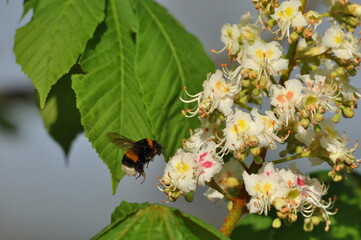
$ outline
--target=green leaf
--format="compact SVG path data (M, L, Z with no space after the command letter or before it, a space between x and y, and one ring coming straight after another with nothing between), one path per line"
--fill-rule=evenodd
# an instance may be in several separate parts
M151 205L147 203L141 204L135 204L123 202L116 209L112 216L112 223L105 228L97 235L92 239L110 239L114 240L119 239L135 240L164 239L175 239L179 240L198 239L216 240L223 239L228 239L215 228L194 217L184 213L176 209L157 204ZM116 213L121 207L122 213Z
M114 221L122 219L135 212L146 207L150 206L150 204L146 202L147 203L130 203L123 201L122 201L120 205L116 207L114 211L111 216L111 223L116 222Z
M187 85L193 92L200 91L202 81L208 72L214 68L211 61L196 38L188 33L161 7L152 1L109 0L104 24L97 29L95 36L88 44L85 52L80 61L81 67L88 74L73 76L73 87L76 93L77 101L86 135L98 153L110 170L114 194L120 180L124 174L121 169L121 161L123 152L110 143L106 136L107 132L115 132L135 140L151 137L162 143L166 153L173 153L181 144L181 139L187 136L190 127L194 127L193 123L198 123L197 119L185 119L180 112L185 106L179 99L183 91L183 86Z
M75 66L70 72L62 77L53 87L49 94L49 96L43 109L40 110L40 113L43 119L44 124L49 133L52 137L62 148L66 156L69 152L70 148L72 142L75 138L77 134L83 131L83 128L80 121L80 115L79 111L76 107L76 103L75 94L71 86L71 74L78 72L77 68L80 66Z
M114 0L110 0L107 7L105 25L100 26L97 30L95 36L97 37L90 42L86 51L80 62L84 70L88 74L73 76L73 87L76 93L77 99L77 105L80 110L82 123L85 129L85 133L90 141L110 170L113 186L113 193L115 193L117 185L124 174L121 169L121 165L122 151L113 145L106 136L107 132L117 132L127 137L137 140L151 135L149 122L146 116L144 116L145 109L142 94L139 90L139 83L135 77L134 70L134 60L135 44L132 37L132 30L136 19L129 1L125 0L121 1Z
M337 200L335 206L339 211L333 216L331 218L332 223L329 232L324 232L325 223L321 223L317 226L315 226L313 232L307 232L303 231L303 217L299 216L298 221L289 227L283 226L279 229L272 229L272 222L275 216L264 216L252 214L242 218L234 232L232 234L231 239L235 239L254 240L259 239L268 240L281 239L304 240L321 240L325 239L332 240L338 240L342 239L347 240L357 240L361 239L361 223L360 219L361 211L361 176L355 173L349 176L348 179L340 182L330 182L330 178L327 176L327 172L320 172L314 175L326 183L330 183L329 194L331 196L337 195Z
M53 84L62 76L68 72L75 63L80 54L84 51L87 41L91 38L96 27L103 19L104 15L104 0L53 0L51 1L39 1L31 21L26 25L18 29L15 36L15 43L14 50L17 62L32 81L38 91L40 98L40 107L44 107L46 98Z
M152 132L158 141L163 144L167 152L165 155L173 154L177 148L181 147L181 139L188 137L190 128L194 128L200 124L198 118L186 118L181 114L181 110L189 106L184 105L179 99L180 95L184 97L183 87L187 86L188 92L197 93L201 91L202 81L205 80L208 72L214 71L214 65L204 50L201 44L194 36L190 34L161 6L153 1L142 1L137 1L137 10L139 18L137 39L136 70L136 74L140 80L147 80L141 82L141 87L146 105L147 115L152 125Z
M24 0L23 3L23 11L20 21L21 21L32 8L35 13L35 11L36 7L39 2L39 0Z

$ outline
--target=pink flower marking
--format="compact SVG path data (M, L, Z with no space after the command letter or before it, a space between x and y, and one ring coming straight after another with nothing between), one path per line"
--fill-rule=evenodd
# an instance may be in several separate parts
M212 167L213 163L211 161L207 161L203 163L202 162L202 166L205 168L209 168Z
M300 186L305 186L306 185L304 180L300 178L297 178L297 185Z
M289 103L293 98L294 96L295 95L293 91L287 91L286 94L286 98Z
M276 98L277 100L277 101L281 103L285 103L286 102L283 95L279 94L279 96L278 94Z
M199 162L200 162L204 161L204 157L206 157L208 153L209 152L206 152L202 154L199 156Z

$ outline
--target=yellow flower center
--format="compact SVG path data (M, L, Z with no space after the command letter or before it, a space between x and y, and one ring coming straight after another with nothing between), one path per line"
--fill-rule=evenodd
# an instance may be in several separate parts
M311 107L317 105L318 101L318 98L315 96L308 96L305 101L305 105Z
M176 169L181 173L186 173L190 168L191 167L187 164L182 164L184 163L180 162L176 165Z
M264 124L267 128L273 128L275 125L276 124L275 121L269 119L268 117L262 116L261 119L263 120Z
M265 53L265 58L267 59L271 59L273 57L274 53L274 51L269 49L269 51L268 49Z
M228 87L224 87L221 81L217 81L215 84L215 89L217 89L225 93L229 92L229 88Z
M274 51L270 49L266 50L265 52L260 49L257 49L254 53L257 59L258 58L260 60L267 59L267 60L272 58L274 54Z
M325 131L333 138L335 138L337 136L336 131L335 131L331 128L326 128Z
M334 38L334 42L337 44L339 44L343 43L344 39L342 35L336 35Z
M270 190L272 189L272 185L269 183L264 183L263 186L257 183L254 187L254 191L258 193L263 194L269 195Z
M272 185L268 183L265 183L263 187L264 194L265 192L267 195L272 188Z
M262 60L264 56L264 52L260 49L258 49L255 51L255 55L258 59Z
M278 12L278 17L282 19L282 18L284 19L288 19L292 17L294 12L294 8L290 7L285 8L283 11Z
M231 130L236 133L240 133L245 132L249 129L249 127L246 120L242 119L241 120L237 120L239 121L234 125L232 126Z

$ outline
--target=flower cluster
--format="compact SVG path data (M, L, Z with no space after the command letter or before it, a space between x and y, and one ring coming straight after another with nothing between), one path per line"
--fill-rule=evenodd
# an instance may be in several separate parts
M321 163L325 160L332 168L332 171L328 172L334 181L339 181L342 179L341 170L345 170L346 172L350 172L358 166L357 164L358 162L352 154L356 149L358 145L357 140L353 148L347 148L347 137L344 135L340 135L334 127L330 119L324 119L316 126L313 129L309 128L306 130L300 125L296 135L296 139L303 143L307 147L307 151L311 152L316 152L319 154L312 154L315 156L310 158L312 165L317 165Z
M161 180L161 183L164 188L160 189L167 194L169 201L173 201L179 197L182 193L194 191L197 185L204 186L206 182L209 182L212 177L222 169L223 162L216 152L217 145L212 141L208 141L196 152L186 152L182 149L179 149L175 155L170 159L164 171L164 176Z
M198 117L201 123L199 128L191 131L191 136L183 141L183 145L169 161L160 180L159 188L167 195L168 201L174 201L182 195L186 197L195 191L198 186L211 186L205 195L210 199L227 199L231 201L242 195L244 190L251 197L247 206L250 213L267 214L272 206L276 209L278 216L273 225L277 227L282 219L289 223L294 222L299 214L305 218L305 229L310 231L317 222L324 221L329 229L332 201L325 202L322 198L328 189L316 179L312 179L296 170L274 168L274 164L305 157L309 158L313 165L325 162L331 166L329 176L335 181L340 181L345 173L351 172L360 162L353 154L358 144L351 148L347 147L349 139L338 133L333 124L339 122L343 118L353 118L361 94L357 88L351 85L350 80L360 66L361 58L360 48L353 33L356 25L361 23L361 5L333 0L329 2L329 12L319 13L312 10L305 12L305 1L295 0L253 0L259 13L256 23L249 13L242 16L239 24L225 24L221 30L221 40L224 44L222 51L227 51L231 65L222 64L222 68L209 75L202 85L202 91L194 94L189 92L184 88L185 96L180 99L190 107L183 110L183 115L187 117ZM281 159L270 162L266 157L267 150L277 150L280 145L286 145L286 149L280 152ZM330 18L332 22L329 28L323 33L316 32L325 18ZM273 41L267 42L261 38L264 31L274 35ZM286 38L289 44L288 49L281 41ZM298 74L290 74L294 69L299 69ZM270 106L269 110L264 110L264 106Z
M288 169L275 169L272 163L266 163L257 174L249 174L244 171L243 176L245 187L251 198L247 206L250 213L268 214L268 212L272 206L276 209L278 218L274 220L274 225L279 225L280 218L286 222L291 223L296 221L299 213L305 218L305 230L309 230L309 228L313 228L312 224L318 222L326 222L326 232L329 228L330 221L329 216L335 214L331 210L334 202L331 200L323 202L322 198L327 192L327 187L321 183L316 179L300 173L294 166L292 170Z

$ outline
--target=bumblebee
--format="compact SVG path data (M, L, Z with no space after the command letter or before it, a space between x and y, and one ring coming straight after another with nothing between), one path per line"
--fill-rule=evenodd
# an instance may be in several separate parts
M142 183L146 180L146 175L144 171L144 165L147 164L146 166L148 167L149 162L152 161L155 155L160 155L162 152L162 148L160 144L154 140L147 138L138 141L134 141L123 136L117 133L109 132L107 136L111 142L124 151L125 151L122 161L122 169L127 175L134 176L138 173L139 174L136 179L143 175L143 179Z

